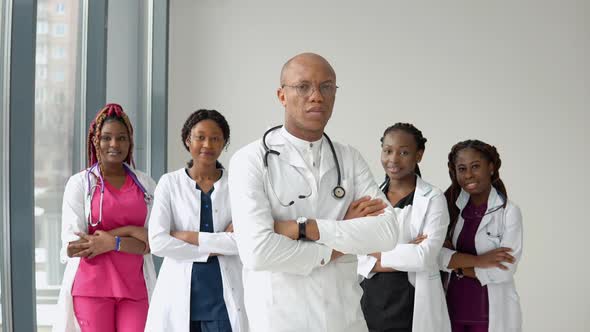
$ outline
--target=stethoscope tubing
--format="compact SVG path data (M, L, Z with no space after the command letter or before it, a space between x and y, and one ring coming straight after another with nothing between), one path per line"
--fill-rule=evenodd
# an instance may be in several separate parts
M102 222L103 203L104 191L104 179L100 171L98 165L100 164L96 163L87 170L86 178L87 176L87 190L88 188L87 197L88 201L92 197L93 189L100 186L99 213L99 217L97 222L95 224L92 220L92 206L90 201L90 212L88 217L88 221L91 227L95 227ZM131 170L129 166L124 163L123 165L127 173L144 194L144 200L148 206L150 204L153 198L148 192L141 182L140 182L135 173ZM100 179L96 184L92 185L90 178L91 174Z

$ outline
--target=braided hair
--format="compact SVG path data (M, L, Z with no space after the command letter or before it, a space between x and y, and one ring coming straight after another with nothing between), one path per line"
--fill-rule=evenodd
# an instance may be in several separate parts
M386 128L380 140L382 145L385 137L385 136L395 131L403 131L407 133L412 135L416 143L417 151L424 151L427 140L423 135L421 131L412 124L408 123L403 123L399 122L387 128ZM389 178L387 174L385 174L385 178L383 183L379 186L384 190L388 186L389 182ZM421 177L421 172L418 164L416 164L415 171L416 174Z
M101 159L100 140L100 136L103 125L107 122L114 121L120 121L127 129L130 142L129 150L126 157L125 162L130 165L135 166L132 153L134 145L133 136L133 128L129 119L119 104L111 103L106 105L99 111L90 125L87 140L88 168L97 163L98 163L100 168L101 173L103 172Z
M448 156L448 167L449 173L452 183L446 190L444 194L447 200L447 203L450 216L450 222L448 235L449 237L457 221L460 212L455 203L461 192L461 186L458 184L455 166L457 155L460 151L470 148L473 149L481 154L483 158L494 164L494 171L491 177L491 185L501 194L504 199L503 207L506 206L508 197L505 185L501 179L500 176L499 170L501 166L501 159L496 147L479 140L467 140L458 143L453 146Z
M222 114L215 110L199 109L191 114L187 119L184 124L181 130L181 137L182 143L186 150L190 152L190 150L186 143L191 133L192 128L200 122L204 120L212 120L219 126L222 131L224 139L224 148L229 144L230 136L230 128L228 123L225 118ZM193 161L192 159L186 163L189 169L193 166ZM223 168L220 162L216 162L218 168Z

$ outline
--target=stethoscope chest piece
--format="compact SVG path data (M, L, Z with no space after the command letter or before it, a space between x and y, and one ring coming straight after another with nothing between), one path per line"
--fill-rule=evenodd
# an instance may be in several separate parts
M342 199L345 195L345 190L342 186L338 185L333 189L332 194L333 196L338 199Z

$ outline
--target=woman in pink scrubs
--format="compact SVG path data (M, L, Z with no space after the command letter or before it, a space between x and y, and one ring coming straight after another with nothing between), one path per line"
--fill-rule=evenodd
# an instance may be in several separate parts
M88 150L89 168L71 177L67 183L64 195L62 214L62 259L67 262L59 303L64 314L56 324L53 330L90 332L127 331L143 331L148 309L148 297L154 285L155 275L148 244L146 227L155 183L150 177L133 168L133 131L130 121L118 104L108 104L98 114L90 126L87 144Z

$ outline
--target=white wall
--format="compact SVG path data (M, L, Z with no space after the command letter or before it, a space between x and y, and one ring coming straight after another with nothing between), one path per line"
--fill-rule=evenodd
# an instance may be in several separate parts
M507 185L509 196L523 209L525 234L524 256L517 275L517 287L522 299L525 331L585 331L590 324L590 286L586 283L590 270L584 245L590 226L583 209L589 178L587 172L589 161L587 144L590 136L585 127L589 120L590 86L590 1L434 1L430 3L381 1L263 1L251 2L224 0L172 0L170 12L169 121L169 170L180 168L189 157L180 142L180 129L188 114L199 108L214 108L226 115L232 129L232 143L221 161L226 161L237 148L261 136L266 127L282 122L283 110L276 98L280 67L288 58L300 52L311 51L324 55L335 67L339 87L334 114L327 129L333 139L353 145L361 151L380 180L383 173L379 164L379 139L385 127L399 121L413 122L429 140L421 169L426 179L443 188L449 184L446 168L447 154L453 144L466 138L478 138L498 146L503 162L501 174Z

